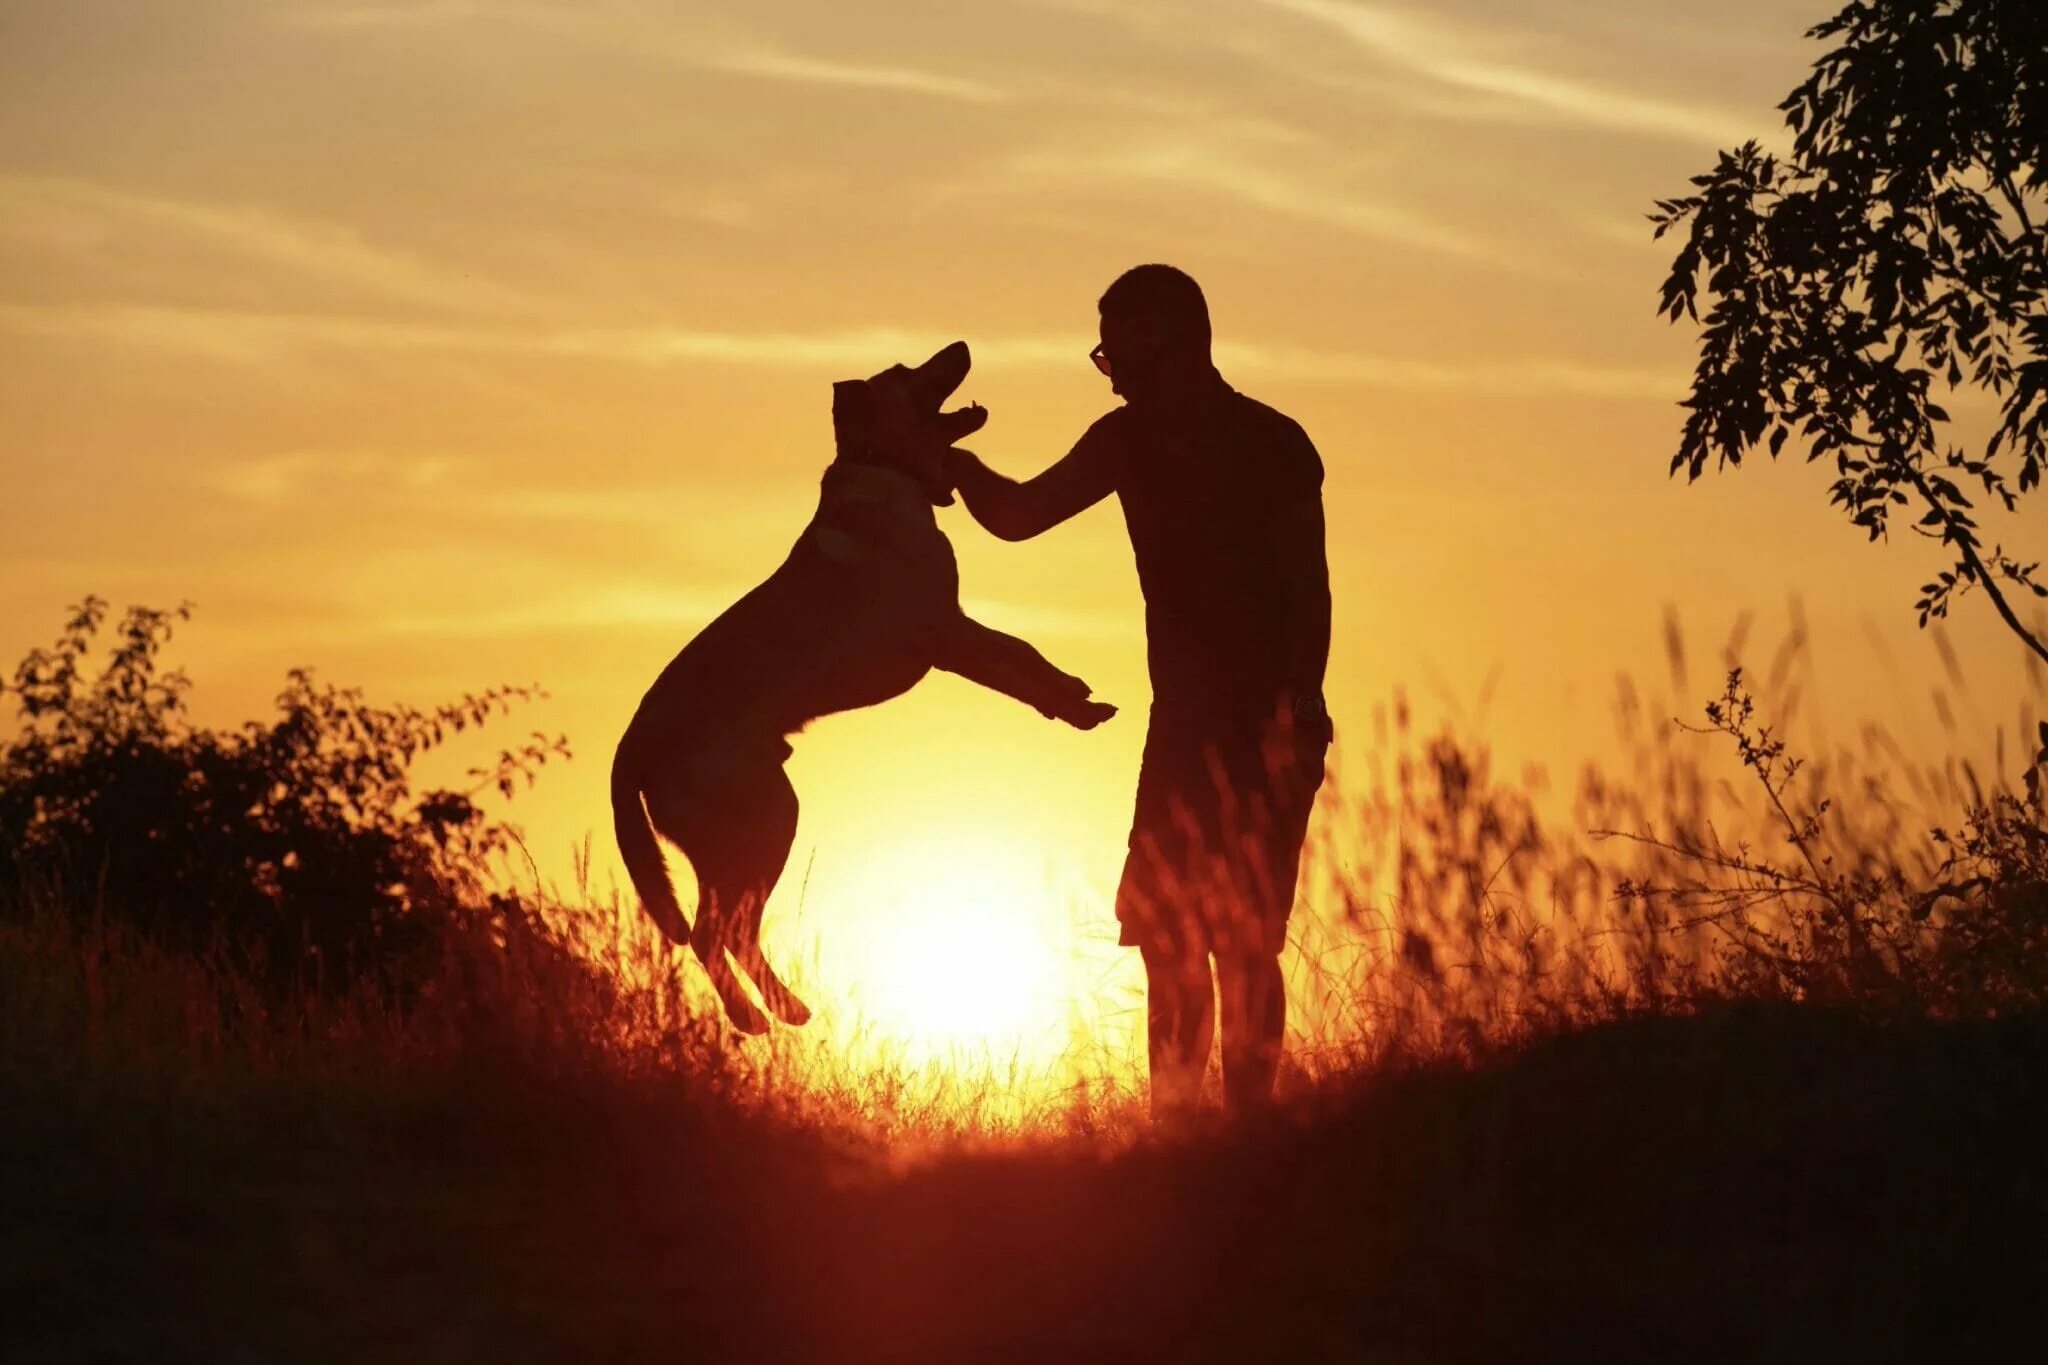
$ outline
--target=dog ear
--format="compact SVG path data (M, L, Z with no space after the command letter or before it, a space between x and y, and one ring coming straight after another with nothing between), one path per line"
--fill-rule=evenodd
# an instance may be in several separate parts
M862 380L836 381L833 386L832 416L836 446L842 452L864 450L871 444L874 416L874 402L866 381Z

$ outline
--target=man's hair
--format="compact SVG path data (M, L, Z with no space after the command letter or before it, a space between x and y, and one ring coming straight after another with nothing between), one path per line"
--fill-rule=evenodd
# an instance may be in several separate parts
M1097 307L1104 316L1143 317L1157 321L1173 339L1200 345L1205 351L1211 340L1211 326L1206 300L1199 285L1191 276L1173 266L1158 263L1138 265L1121 274L1101 296Z

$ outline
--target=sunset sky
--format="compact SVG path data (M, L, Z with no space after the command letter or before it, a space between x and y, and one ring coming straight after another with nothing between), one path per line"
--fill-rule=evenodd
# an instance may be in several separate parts
M512 809L552 874L586 830L611 868L603 783L614 740L653 675L710 617L776 566L809 515L829 449L829 385L967 338L977 361L963 392L993 414L973 447L998 469L1035 471L1115 401L1088 361L1099 291L1131 263L1170 260L1208 289L1226 377L1301 420L1324 454L1337 632L1329 691L1341 734L1401 685L1517 760L1564 768L1601 749L1615 674L1661 680L1666 605L1689 626L1697 694L1713 690L1716 647L1746 607L1767 647L1803 598L1829 713L1930 737L1933 661L1910 607L1940 553L1909 538L1873 550L1824 503L1822 470L1762 465L1690 488L1666 479L1693 338L1653 315L1668 247L1651 242L1643 214L1728 144L1777 132L1775 106L1816 54L1799 33L1830 6L1780 0L1391 4L1320 0L977 0L970 4L423 0L419 3L19 0L0 9L0 645L9 666L83 594L200 608L179 646L207 720L259 714L291 665L414 703L501 681L543 683L555 697L505 729L566 731L579 756ZM818 914L852 925L862 896L934 895L912 883L952 856L940 900L992 864L1101 888L1119 864L1146 698L1139 603L1119 513L1109 504L1030 545L996 545L948 510L971 610L1026 637L1128 712L1086 736L948 677L802 738L792 770L806 808L786 895L811 871ZM1978 678L1979 728L2010 720L2019 655L1973 598L1951 633Z

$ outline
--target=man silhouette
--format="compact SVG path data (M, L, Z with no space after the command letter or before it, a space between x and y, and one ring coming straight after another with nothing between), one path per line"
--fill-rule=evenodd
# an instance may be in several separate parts
M1154 1114L1169 1117L1196 1104L1211 1047L1220 984L1225 1095L1236 1111L1270 1100L1284 1036L1284 986L1279 965L1308 818L1333 733L1321 693L1331 631L1319 455L1298 423L1230 388L1213 365L1208 307L1197 282L1174 267L1148 263L1120 276L1100 298L1100 344L1090 356L1125 403L1094 423L1063 459L1024 483L994 473L971 454L957 453L952 479L975 520L1000 539L1027 540L1115 493L1122 506L1145 601L1148 664L1154 696L1117 909L1123 944L1140 948L1147 976L1148 1046Z

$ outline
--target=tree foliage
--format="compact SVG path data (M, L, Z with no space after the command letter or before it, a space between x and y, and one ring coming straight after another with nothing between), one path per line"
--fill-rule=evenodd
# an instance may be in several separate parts
M1682 228L1686 237L1662 289L1661 314L1704 322L1682 439L1670 469L1697 480L1708 465L1734 466L1761 443L1773 458L1796 439L1811 460L1833 460L1831 500L1875 541L1899 518L1948 549L1951 562L1920 592L1919 622L1945 615L1958 592L1982 587L2009 628L2044 659L2048 651L2015 611L2009 592L2048 596L2037 567L1982 537L1975 499L2012 511L2040 484L2048 447L2048 5L2039 0L1855 0L1807 35L1831 43L1808 78L1780 104L1793 137L1788 156L1746 142L1692 182L1695 193L1657 203L1656 236ZM1978 443L1951 437L1950 393L1972 392L1996 405L1995 431Z
M137 923L155 935L257 954L271 971L302 979L395 968L433 942L438 920L477 896L479 870L514 838L513 829L488 817L475 798L493 786L507 798L551 757L568 755L565 741L536 733L487 770L473 770L474 788L412 791L411 763L449 738L542 694L536 688L498 687L431 709L372 705L359 690L320 683L305 669L289 673L273 720L227 729L199 728L188 719L189 677L162 666L162 649L191 609L129 608L101 665L89 666L109 608L95 596L74 607L54 646L29 652L13 674L20 729L0 750L0 906L34 887L62 883L69 894L49 899Z

